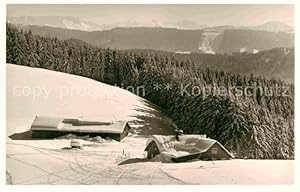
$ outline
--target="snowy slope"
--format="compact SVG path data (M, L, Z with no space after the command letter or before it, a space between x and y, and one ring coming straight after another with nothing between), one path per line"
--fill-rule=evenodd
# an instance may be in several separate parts
M170 122L167 117L163 116L155 107L150 105L143 99L128 91L83 77L57 72L43 69L33 68L9 64L7 64L7 135L17 132L22 132L28 130L35 116L79 117L82 118L95 119L105 121L125 120L132 121L150 121L144 123L151 123L151 120L155 121L153 128L161 129L168 128L167 124Z
M133 184L293 184L293 177L294 161L284 160L239 160L217 161L200 161L181 163L163 163L146 159L144 150L147 138L137 134L131 134L121 142L113 141L105 141L101 143L78 139L83 145L83 149L66 149L70 144L70 139L29 140L15 140L8 138L6 142L6 184ZM137 129L145 129L145 124L148 132L152 130L167 134L167 122L168 118L163 115L151 104L146 104L144 100L131 93L112 86L81 77L47 70L7 64L7 135L28 130L35 115L71 116L109 120L132 120L132 123L140 124ZM79 90L89 86L103 94L97 96L85 94L61 95L61 90L67 87ZM48 91L48 96L41 94L34 96L29 90L35 89L37 95L38 90L43 89ZM23 96L21 89L25 91Z

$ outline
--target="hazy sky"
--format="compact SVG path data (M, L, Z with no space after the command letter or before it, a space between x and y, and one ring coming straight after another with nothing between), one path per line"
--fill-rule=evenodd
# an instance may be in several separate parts
M237 25L241 26L250 25L259 25L269 21L281 21L294 27L294 9L293 5L7 5L7 16L69 16L81 18L95 23L99 25L115 23L116 25L119 23L138 23L146 25L150 23L164 24L177 23L185 25L192 24L206 24L210 26L223 25Z

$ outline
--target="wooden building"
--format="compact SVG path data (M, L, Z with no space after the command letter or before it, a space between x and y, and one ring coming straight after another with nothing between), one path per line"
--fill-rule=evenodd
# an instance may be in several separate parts
M184 135L180 136L180 140L178 142L175 136L171 136L153 135L148 140L146 146L145 151L147 151L147 158L150 159L162 153L168 153L174 162L182 162L194 159L209 160L221 160L230 159L234 158L232 154L221 144L217 141L212 139L207 138L203 135Z
M47 117L37 116L34 121L31 127L32 138L45 139L50 138L54 138L68 134L72 134L80 136L87 135L91 137L100 136L104 138L109 137L117 141L121 141L123 139L128 135L130 128L129 124L125 121L105 122L85 120L69 118L70 119L51 117Z

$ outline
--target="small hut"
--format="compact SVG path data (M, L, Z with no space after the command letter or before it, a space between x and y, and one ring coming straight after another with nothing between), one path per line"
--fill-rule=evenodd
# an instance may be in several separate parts
M146 146L145 151L147 151L147 159L151 159L159 154L163 153L165 154L169 154L172 160L176 162L180 162L187 161L192 159L211 160L221 160L230 159L234 158L232 154L221 144L217 141L212 139L206 138L206 135L184 135L180 136L180 140L178 142L175 136L171 136L153 135L148 140Z
M36 116L33 123L31 127L32 137L33 138L45 139L48 138L54 138L68 134L72 134L80 136L87 135L92 136L90 137L100 136L104 138L109 137L117 141L120 141L125 138L128 134L130 129L131 129L127 121L104 122L92 120L87 120L72 118L62 118L52 117Z

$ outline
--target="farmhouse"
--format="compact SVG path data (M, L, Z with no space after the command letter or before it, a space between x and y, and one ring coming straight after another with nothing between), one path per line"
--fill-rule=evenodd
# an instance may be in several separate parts
M218 141L208 138L204 135L184 135L180 136L180 140L178 142L175 136L169 136L153 135L147 140L145 151L147 151L147 158L150 159L156 156L156 155L164 153L169 155L172 161L181 162L193 159L210 160L217 160L230 159L234 158L232 154L227 150Z
M117 141L120 141L128 135L130 127L126 121L106 122L95 121L78 119L70 118L64 118L50 117L36 116L33 123L31 127L32 138L38 138L42 139L49 138L54 138L68 134L72 134L80 136L87 135L94 137L94 136L109 137Z

